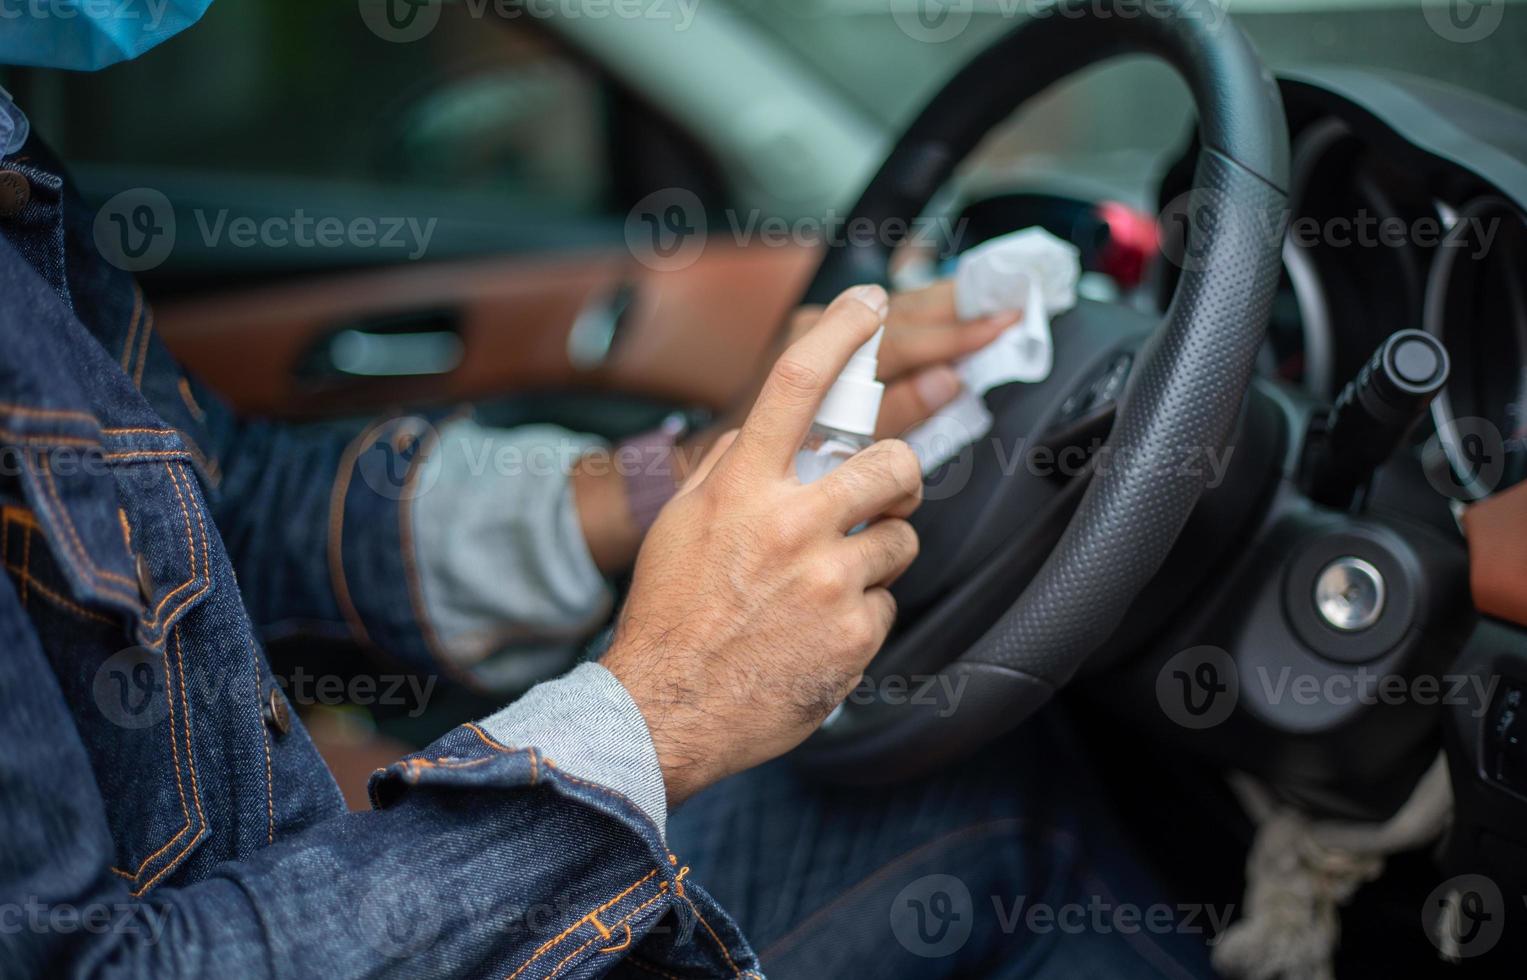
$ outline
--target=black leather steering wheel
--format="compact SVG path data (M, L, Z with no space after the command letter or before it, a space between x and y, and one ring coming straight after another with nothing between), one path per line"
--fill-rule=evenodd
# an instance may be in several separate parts
M1058 0L984 51L948 82L907 129L854 209L852 221L911 224L982 136L1031 96L1085 67L1120 54L1149 53L1171 65L1187 83L1198 107L1200 150L1179 263L1184 270L1164 318L1138 355L1107 441L1110 465L1095 471L1048 556L1003 614L958 657L942 649L934 683L963 693L953 710L934 699L852 700L800 750L805 765L838 780L862 781L913 775L966 753L1021 722L1048 700L1107 638L1168 555L1205 488L1205 471L1177 465L1194 448L1224 447L1232 435L1262 343L1279 274L1288 167L1287 131L1277 87L1244 36L1210 0ZM863 238L830 249L805 297L820 304L854 282L886 282L891 247ZM938 645L939 635L917 630L900 630L903 642Z

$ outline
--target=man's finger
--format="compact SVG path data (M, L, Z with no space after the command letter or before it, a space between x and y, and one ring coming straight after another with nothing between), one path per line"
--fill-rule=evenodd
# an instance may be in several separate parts
M918 554L919 544L917 533L905 519L889 518L875 522L863 530L845 539L840 546L853 552L855 565L866 588L891 585L907 569Z
M883 323L889 305L885 289L876 285L854 286L835 299L815 326L786 350L775 364L745 422L735 447L750 464L774 473L787 473L823 398L854 352L871 338Z
M946 365L935 365L900 381L888 385L885 390L878 419L876 433L877 438L900 437L914 426L928 419L935 412L955 398L963 386L956 372Z
M688 474L678 492L680 494L688 493L702 483L737 438L738 430L733 429L720 434Z
M914 511L921 500L922 476L920 464L909 446L898 440L884 440L857 454L811 486L825 501L837 526L844 532L862 523L886 515L904 517Z
M943 321L902 326L897 323L894 314L880 358L880 375L882 379L897 379L906 372L937 363L947 363L976 351L990 343L1021 319L1022 311L1009 311L962 323L952 318Z

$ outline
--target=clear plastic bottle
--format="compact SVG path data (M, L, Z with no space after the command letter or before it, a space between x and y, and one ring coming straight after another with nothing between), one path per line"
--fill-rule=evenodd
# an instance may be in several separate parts
M856 351L826 396L796 457L797 476L804 484L822 478L858 452L871 445L884 385L875 378L878 362L878 351L884 332L883 325L873 337Z

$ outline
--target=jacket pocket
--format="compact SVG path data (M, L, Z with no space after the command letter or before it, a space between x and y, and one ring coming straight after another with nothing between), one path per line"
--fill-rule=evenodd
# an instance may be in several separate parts
M117 851L112 871L139 894L166 879L210 834L197 763L196 698L189 680L179 624L212 593L210 521L203 510L187 456L176 448L113 450L109 441L80 467L60 467L43 452L27 459L21 479L22 501L3 510L5 563L52 664L91 761Z

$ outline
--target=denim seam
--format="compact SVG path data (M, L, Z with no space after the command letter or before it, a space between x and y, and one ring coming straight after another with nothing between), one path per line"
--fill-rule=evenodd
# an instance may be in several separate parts
M362 446L371 441L386 422L374 422L360 433L345 449L340 457L331 487L328 555L331 583L339 609L355 640L368 647L374 645L350 593L343 563L343 531L344 513L352 472Z
M431 659L455 676L454 662L442 652L433 623L429 619L413 552L411 489L415 486L424 461L428 458L429 447L422 447L405 477L403 489L398 502L401 564L413 614L419 626L426 649ZM430 425L430 437L439 440L439 430Z
M629 922L653 904L668 896L668 882L660 882L659 891L617 921L616 925L624 925L628 933L625 945L612 949L601 949L596 952L618 952L629 947L631 940ZM545 976L542 980L551 980L570 962L581 954L597 941L608 937L602 934L588 940L570 953ZM589 916L592 920L593 913Z
M142 291L134 279L132 286L134 297L134 307L130 317L129 328L120 360L122 369L126 374L130 369L130 361L135 339L143 309L144 297Z
M754 971L749 970L746 974L737 966L725 944L700 911L697 905L687 895L679 894L689 906L724 957L728 965L732 969L734 977L757 977Z
M56 505L59 521L68 539L80 557L84 568L95 578L119 582L130 586L137 584L127 577L115 572L95 566L77 531L57 489L50 467L39 465L38 472L46 483L45 490L52 503Z
M188 760L191 776L192 799L196 807L199 824L197 830L178 854L164 865L149 881L133 892L134 897L140 896L178 865L198 842L207 826L204 812L200 803L198 781L191 739L191 727L189 715L189 703L186 696L184 662L178 625L173 632L178 665L182 704L187 708L183 724Z
M656 868L604 903L578 919L561 933L538 948L534 954L509 976L506 980L515 980L546 953L553 949L565 939L572 934L591 917L608 909L639 888L658 874L660 869ZM667 882L662 882L662 891L666 892Z
M171 675L168 644L161 649L162 665L164 672L167 704L169 709L170 735L172 758L176 776L177 791L184 821L183 827L170 839L145 858L133 873L113 866L110 871L135 883L141 878L146 867L188 832L192 825L190 810L186 802L182 768L179 760L178 739L175 722L174 687L171 683Z
M79 618L97 621L112 626L116 625L115 621L105 616L82 607L44 585L33 576L26 567L21 567L7 562L5 566L8 571L18 576L22 584L21 592L24 597L29 589L64 611ZM30 535L29 530L25 549L29 551ZM23 560L29 560L29 556Z
M171 464L165 463L165 467L172 480L185 522L187 551L191 567L191 577L160 600L153 613L144 623L145 630L157 630L160 635L189 604L199 598L211 588L210 559L207 530L202 510L199 503L196 508L197 523L201 533L202 571L199 576L195 553L195 539L192 533L185 495L181 491L181 485ZM198 591L184 600L173 610L161 620L159 615L170 598L192 584L199 577L204 578L202 586ZM183 474L189 488L190 475Z
M205 411L196 400L186 376L182 375L177 381L177 388L183 403L191 414L194 420L198 422L204 422L206 417Z
M145 304L142 328L140 332L139 349L136 367L133 374L133 385L141 391L144 371L148 355L149 340L152 336L154 320L154 316L152 308Z

